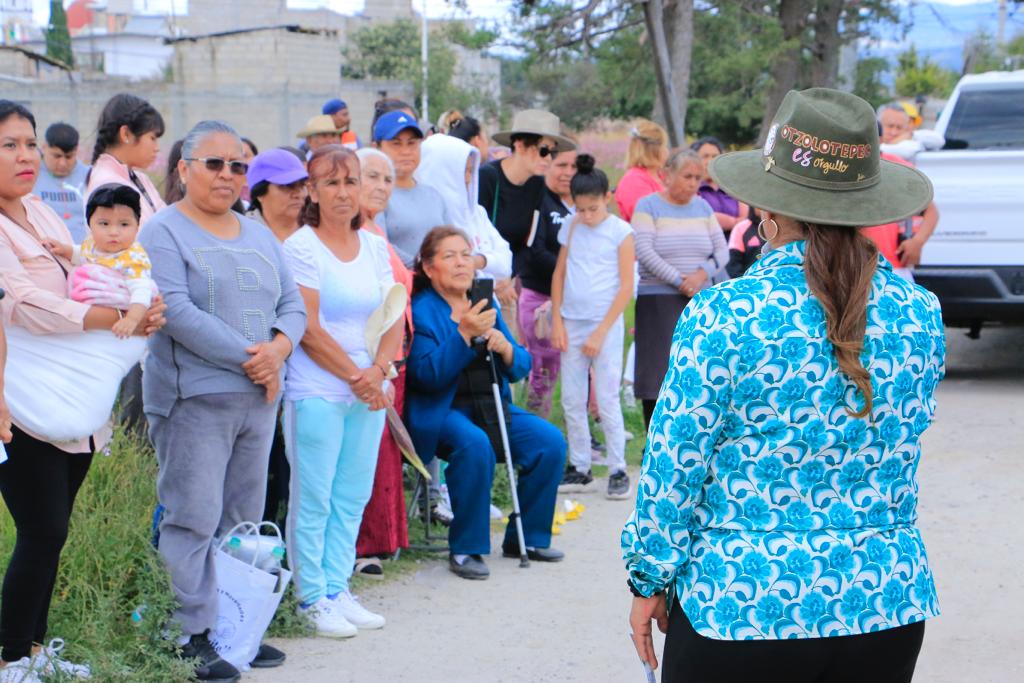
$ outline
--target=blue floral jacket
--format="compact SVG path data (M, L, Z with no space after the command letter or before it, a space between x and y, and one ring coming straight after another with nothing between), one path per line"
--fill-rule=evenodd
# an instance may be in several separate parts
M668 371L651 424L635 508L621 535L624 559L634 585L646 596L670 587L698 634L727 640L807 638L856 634L909 624L939 614L933 580L920 534L915 525L920 436L931 423L935 409L934 392L944 373L945 340L938 301L931 293L898 277L881 257L872 285L862 360L872 379L875 408L868 418L850 416L864 404L853 383L840 371L826 336L823 308L809 292L803 272L805 242L787 244L764 255L744 276L702 292L685 310L676 328Z

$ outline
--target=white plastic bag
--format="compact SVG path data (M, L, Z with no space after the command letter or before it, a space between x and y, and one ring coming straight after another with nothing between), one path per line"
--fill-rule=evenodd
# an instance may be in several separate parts
M53 442L67 442L87 438L101 428L108 421L123 378L132 367L139 362L146 350L146 339L139 337L119 339L109 331L93 331L63 334L35 335L18 326L5 327L8 347L8 356L5 375L4 396L15 422L31 434Z
M263 636L279 606L292 574L283 567L270 573L256 566L259 555L254 553L250 563L243 562L227 552L224 547L228 540L242 529L257 535L259 527L252 522L242 522L223 536L215 556L218 590L218 610L217 623L210 640L221 657L242 671L247 670L258 652ZM280 542L280 531L276 525L263 523L277 534L269 539L268 548Z

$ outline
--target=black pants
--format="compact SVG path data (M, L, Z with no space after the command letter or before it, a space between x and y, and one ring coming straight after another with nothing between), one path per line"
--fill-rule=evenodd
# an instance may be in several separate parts
M36 440L15 427L12 442L6 446L8 460L0 465L0 493L14 521L16 532L15 546L3 580L0 608L0 655L4 661L14 661L29 655L33 643L43 643L47 630L49 609L61 552L67 538L69 521L75 497L88 472L92 459L91 453L69 454L48 443Z
M286 455L284 438L280 416L278 417L275 431L268 461L268 475L263 520L277 524L281 529L283 534L286 526L285 520L289 498L290 468Z
M642 405L645 430L649 429L652 417L657 404L657 399L642 399Z
M752 680L767 683L906 683L911 681L924 634L924 622L867 634L827 638L784 640L735 641L710 639L697 634L677 603L673 608L663 656L662 683L748 683Z

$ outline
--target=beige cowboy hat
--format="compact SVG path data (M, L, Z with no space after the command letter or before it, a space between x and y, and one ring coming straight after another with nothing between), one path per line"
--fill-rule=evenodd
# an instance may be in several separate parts
M333 118L329 115L317 115L308 120L304 129L296 135L300 138L307 138L314 135L327 134L340 134L345 131L338 129L334 123Z
M511 137L516 134L526 134L552 138L556 141L559 151L568 151L576 149L576 143L561 134L561 127L560 120L556 115L544 110L529 109L517 112L513 119L513 123L511 129L495 133L492 138L497 144L512 148Z

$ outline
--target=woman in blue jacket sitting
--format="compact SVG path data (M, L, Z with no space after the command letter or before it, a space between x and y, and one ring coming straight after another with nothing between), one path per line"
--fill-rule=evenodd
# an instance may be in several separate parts
M423 241L416 263L412 306L415 335L407 363L407 421L417 452L427 460L435 454L448 460L447 483L455 517L449 529L450 568L458 577L485 580L490 574L482 556L490 552L489 524L490 495L496 460L502 451L486 355L488 349L497 363L513 462L519 467L518 488L527 553L531 560L553 562L563 559L563 553L550 548L551 524L567 446L559 430L544 420L511 404L508 384L527 376L531 360L527 351L514 342L498 310L481 302L471 306L468 295L474 275L472 248L466 235L456 227L442 226L432 229ZM509 524L502 547L504 556L518 557L520 553L513 524Z

